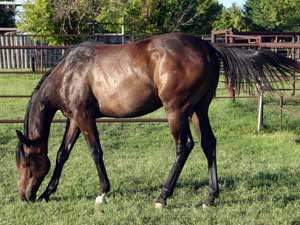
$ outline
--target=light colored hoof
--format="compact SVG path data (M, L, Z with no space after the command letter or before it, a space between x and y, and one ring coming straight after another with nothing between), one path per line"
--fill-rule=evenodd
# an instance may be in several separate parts
M107 203L107 197L105 193L103 194L99 196L98 195L95 201L96 206L98 204L103 204Z
M203 203L202 206L202 208L209 208L209 206Z
M158 209L160 209L165 208L165 204L160 203L158 202L155 203L155 208Z

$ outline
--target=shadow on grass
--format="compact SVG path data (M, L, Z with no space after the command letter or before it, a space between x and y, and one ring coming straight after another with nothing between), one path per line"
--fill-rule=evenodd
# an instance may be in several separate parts
M51 202L55 202L70 201L89 200L87 201L90 201L95 200L97 196L95 195L90 195L82 196L84 195L78 196L73 196L75 195L67 196L69 195L63 196L55 196L55 193L54 195L50 197L49 201Z
M276 185L276 187L287 186L295 186L299 183L299 179L297 179L298 176L296 172L291 172L285 169L282 169L282 170L274 172L265 171L261 171L256 174L255 175L250 177L246 175L245 174L245 179L242 181L246 183L248 189L259 188L270 187Z
M244 197L246 195L243 193L234 194L237 196L234 196L231 195L225 199L224 198L223 200L221 196L221 200L218 204L219 205L227 205L227 206L239 204L240 205L250 205L260 203L264 203L269 202L274 206L281 207L285 207L290 204L295 203L299 203L300 198L300 194L288 193L290 194L281 194L263 193L264 194L259 193L255 196L252 196ZM243 195L243 197L239 197L242 195Z
M216 204L218 205L251 204L260 202L271 201L276 205L285 206L293 202L298 202L300 199L300 193L295 193L291 192L287 193L281 193L276 190L282 187L287 187L291 189L299 184L300 182L295 173L285 170L281 170L273 173L266 171L262 171L254 175L249 177L249 174L244 174L238 177L229 176L224 178L218 179L221 187L221 200ZM110 197L134 196L135 195L154 196L160 192L162 185L150 185L146 187L139 187L143 183L137 183L137 188L130 188L125 186L114 189L109 194ZM176 187L178 193L181 189L189 189L192 191L197 192L203 188L207 188L208 184L208 180L192 180L191 182L187 181L179 182ZM85 200L94 201L97 195L79 195L75 196L69 195L64 196L54 196L50 198L50 201L55 201L59 202L62 201ZM246 189L242 188L243 192L237 193L237 189L241 186L246 187ZM253 190L251 195L248 196L247 190ZM204 200L206 196L199 196L199 200L202 199ZM227 196L222 200L222 195Z
M264 202L269 201L273 204L282 207L284 207L293 202L299 202L300 198L300 189L298 193L292 192L294 188L299 186L300 180L297 175L297 171L293 172L287 170L283 169L275 172L261 171L254 175L255 176L250 176L246 174L236 178L234 178L233 185L225 186L223 190L224 194L228 193L230 197L228 197L221 203L226 205L241 204L253 204L259 202ZM244 190L243 192L237 193L238 186L243 186L242 190ZM251 191L251 195L247 196L248 192L246 191ZM286 188L289 189L288 193L286 192ZM227 177L223 180L226 181ZM229 178L230 181L233 178ZM281 193L280 190L284 190Z

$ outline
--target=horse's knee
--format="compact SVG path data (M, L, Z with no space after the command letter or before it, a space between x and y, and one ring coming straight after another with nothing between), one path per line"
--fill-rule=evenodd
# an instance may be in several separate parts
M185 144L178 144L176 147L176 155L178 156L180 160L184 160L185 162L185 160L189 155L194 145L193 141L190 142Z
M181 143L183 142L177 144L176 149L176 154L179 155L189 155L192 150L194 146L194 142L191 136L188 136L188 137L185 143Z

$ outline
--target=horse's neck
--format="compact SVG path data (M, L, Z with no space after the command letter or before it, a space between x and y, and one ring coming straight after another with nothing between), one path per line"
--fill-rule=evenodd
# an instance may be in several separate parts
M33 96L30 109L27 120L27 134L30 140L39 139L47 146L50 129L50 125L55 114L56 110L50 107L50 104L47 104L44 97L41 94L37 93Z

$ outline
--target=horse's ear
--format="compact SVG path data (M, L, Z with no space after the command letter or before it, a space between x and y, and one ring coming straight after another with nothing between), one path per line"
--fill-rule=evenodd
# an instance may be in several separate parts
M16 130L17 136L19 140L22 144L24 144L28 146L30 145L30 140L24 136L22 132L18 130Z

